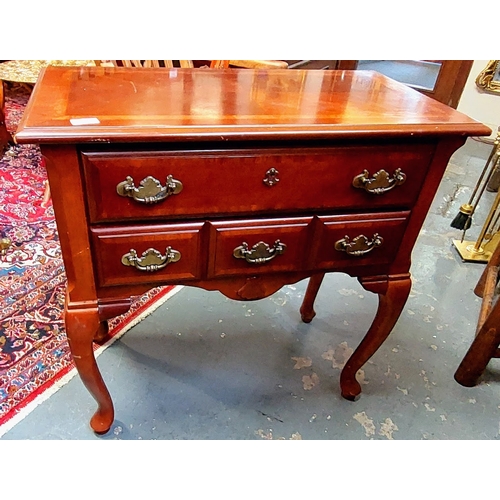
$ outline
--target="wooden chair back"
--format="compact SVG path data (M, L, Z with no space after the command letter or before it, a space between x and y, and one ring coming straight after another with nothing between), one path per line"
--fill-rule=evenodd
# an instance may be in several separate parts
M211 60L208 67L217 69L234 67L235 68L262 69L287 69L289 64L285 61L277 60ZM159 67L172 68L175 66L173 60L95 60L95 64L99 66L143 67ZM180 68L195 68L194 64L192 60L178 60Z
M95 60L96 65L100 66L104 66L108 65L124 67L160 67L173 68L174 64L173 60ZM180 67L190 68L194 68L193 62L189 60L179 60Z

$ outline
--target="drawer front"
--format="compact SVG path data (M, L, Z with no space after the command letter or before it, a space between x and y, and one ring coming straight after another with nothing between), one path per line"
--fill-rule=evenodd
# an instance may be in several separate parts
M328 210L348 207L350 209L386 207L411 207L418 195L434 150L432 143L417 144L309 149L253 151L249 150L202 152L126 152L120 153L82 152L87 189L91 222L164 217L204 217L212 215L238 215L276 211Z
M311 222L313 218L305 218L254 220L231 222L214 222L210 224L210 258L208 268L208 277L219 277L235 275L260 275L266 273L270 273L303 270L307 268L307 261L309 254L308 242L311 236Z
M198 224L187 224L165 225L145 227L137 226L97 228L91 228L92 238L97 264L99 285L103 287L116 285L150 283L154 283L172 280L179 280L200 279L202 266L201 231L203 224Z
M326 269L337 270L369 265L384 265L392 262L400 246L408 220L410 212L400 212L377 214L361 214L354 216L332 216L318 217L319 222L314 243L314 267L318 269Z

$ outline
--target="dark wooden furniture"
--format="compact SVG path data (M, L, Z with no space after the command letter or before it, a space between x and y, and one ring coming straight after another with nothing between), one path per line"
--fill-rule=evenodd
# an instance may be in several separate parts
M46 162L67 276L66 329L74 360L82 380L99 405L90 425L97 432L106 432L113 422L113 403L94 360L92 342L106 334L106 320L128 309L131 297L161 284L184 284L218 291L235 300L255 300L269 296L286 284L311 277L300 315L306 323L314 317L313 302L325 272L342 271L358 278L364 288L379 295L379 308L371 327L343 369L340 380L342 396L354 400L362 391L355 375L389 335L402 310L410 290L410 254L450 156L471 135L489 135L489 128L399 83L373 72L226 70L97 67L76 69L51 67L42 72L15 137L19 143L39 143Z
M0 81L0 156L3 152L12 141L11 136L7 129L6 123L5 112L5 89L3 81Z
M455 379L462 385L469 387L475 386L492 358L500 358L500 304L499 299L500 245L498 245L491 256L474 290L475 294L482 298L481 307L474 339L455 373Z

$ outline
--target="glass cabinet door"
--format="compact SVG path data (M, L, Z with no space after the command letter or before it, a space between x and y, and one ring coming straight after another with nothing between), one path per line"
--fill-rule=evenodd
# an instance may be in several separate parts
M427 61L421 60L358 60L357 70L374 70L402 83L419 90L434 91L439 73L442 67L442 62Z
M351 61L342 60L337 63L337 69L351 70L356 69L365 69L374 70L408 85L429 96L452 107L456 108L473 64L471 60L355 60Z

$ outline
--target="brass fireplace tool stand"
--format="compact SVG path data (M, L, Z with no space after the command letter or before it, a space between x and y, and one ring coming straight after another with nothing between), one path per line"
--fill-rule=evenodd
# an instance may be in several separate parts
M453 240L453 244L456 248L462 259L467 262L480 262L484 263L488 262L493 252L497 246L500 240L500 190L499 188L486 220L476 241L466 241L465 238L466 231L470 228L473 215L477 207L478 203L490 181L495 173L500 173L500 127L499 129L492 150L468 203L461 206L459 213L455 218L451 224L452 227L463 230L463 232L461 240Z

